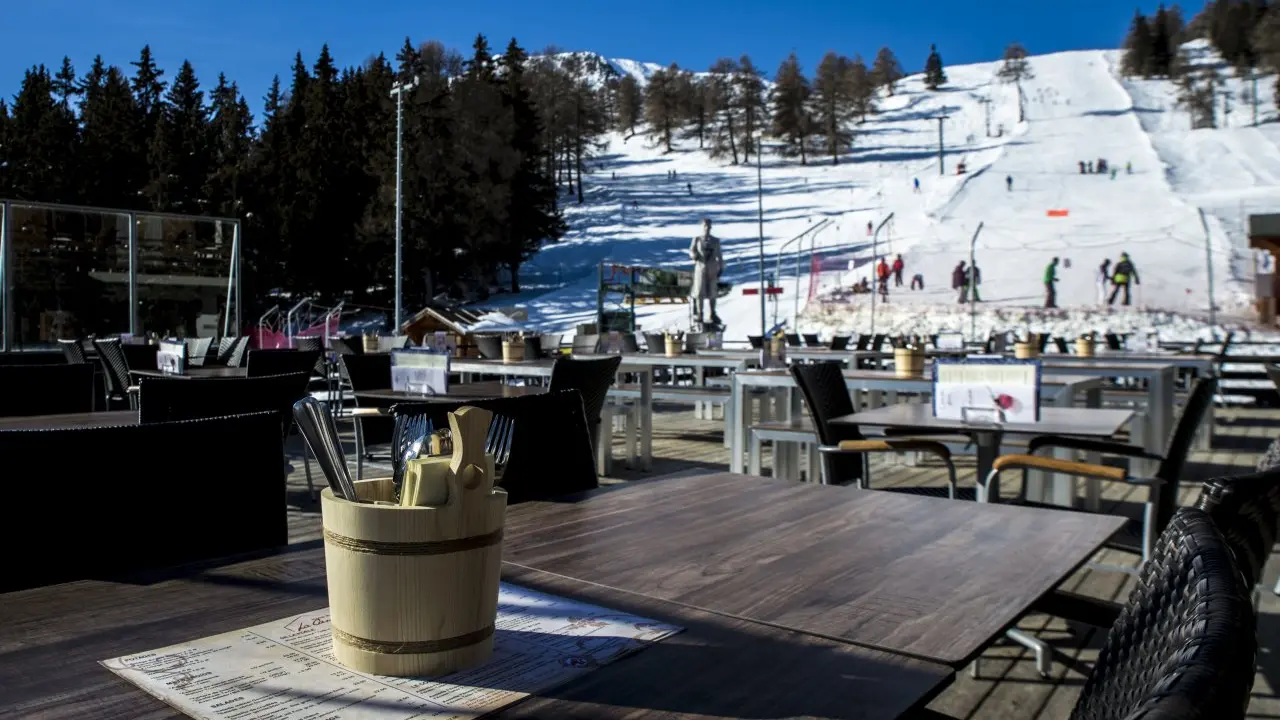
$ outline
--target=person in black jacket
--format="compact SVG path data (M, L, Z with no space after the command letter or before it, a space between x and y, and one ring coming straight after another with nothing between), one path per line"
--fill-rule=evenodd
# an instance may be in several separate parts
M1127 253L1122 253L1119 260L1114 267L1111 278L1113 289L1108 302L1109 306L1114 304L1122 288L1123 290L1123 305L1127 306L1131 305L1130 283L1140 286L1140 281L1136 270Z

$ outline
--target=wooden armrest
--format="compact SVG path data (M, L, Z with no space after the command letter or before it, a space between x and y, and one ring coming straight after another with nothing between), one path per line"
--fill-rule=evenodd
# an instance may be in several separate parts
M1033 437L1028 444L1028 454L1034 454L1040 449L1046 447L1073 449L1082 451L1158 460L1164 460L1163 456L1148 451L1138 446L1118 442L1052 435Z
M357 418L368 417L374 417L387 414L388 408L368 407L355 407L344 410L343 415L349 417Z
M993 463L993 470L1000 471L1015 469L1036 469L1105 480L1122 481L1126 479L1126 470L1120 468L1039 456L1018 454L999 456Z
M127 393L136 393L140 392L140 386L134 385L130 386L126 389Z
M837 446L837 450L845 452L896 452L919 451L939 456L945 460L949 460L951 456L947 446L939 442L929 440L906 438L900 439L850 440L841 441Z

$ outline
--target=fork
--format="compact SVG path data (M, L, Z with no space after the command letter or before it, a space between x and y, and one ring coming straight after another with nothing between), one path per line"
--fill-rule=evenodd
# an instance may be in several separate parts
M425 415L397 417L393 446L395 453L393 457L393 481L396 497L399 495L408 461L419 458L424 443L432 431L432 421Z
M495 472L495 480L502 477L508 463L515 425L514 418L503 416L495 416L491 423L486 444L486 453L490 453L494 456Z

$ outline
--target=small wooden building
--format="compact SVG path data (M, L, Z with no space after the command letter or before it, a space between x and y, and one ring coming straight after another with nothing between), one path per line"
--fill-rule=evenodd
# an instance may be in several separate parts
M402 333L409 336L414 345L421 345L424 339L432 336L437 332L446 332L457 348L459 357L478 357L473 337L472 327L479 323L483 317L495 311L491 309L480 308L448 307L432 305L424 308L403 323Z

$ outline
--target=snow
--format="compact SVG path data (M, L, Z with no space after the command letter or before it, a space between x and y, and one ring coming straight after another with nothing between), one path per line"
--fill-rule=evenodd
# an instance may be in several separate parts
M1251 112L1238 98L1248 79L1227 79L1234 107L1219 130L1193 130L1170 81L1121 79L1116 51L1085 51L1031 57L1034 78L1023 81L1026 122L1018 122L1018 90L994 77L1000 63L948 67L949 83L939 92L926 91L918 74L900 83L897 95L881 99L880 112L858 127L854 151L833 166L829 157L810 156L808 165L767 152L762 165L764 264L784 290L767 308L767 326L784 323L803 332L869 331L871 320L868 295L851 302L808 301L810 254L858 258L855 271L822 273L821 282L851 284L868 273L871 248L866 226L893 216L878 240L880 255L904 255L906 280L923 273L927 291L894 290L887 305L876 302L876 332L970 331L969 307L958 305L949 281L952 267L969 256L969 242L981 223L975 250L983 281L976 330L1025 328L1070 336L1093 330L1144 333L1155 328L1163 341L1214 336L1205 319L1209 306L1207 255L1212 261L1214 296L1222 324L1241 325L1250 318L1255 266L1245 233L1248 212L1280 212L1280 126L1271 94L1275 76L1258 78L1262 125L1250 128ZM501 301L528 309L529 325L559 332L595 318L598 262L691 268L688 246L705 215L722 241L732 293L718 304L730 341L761 332L760 297L742 295L743 287L758 287L760 260L756 167L708 157L693 137L666 154L643 135L627 138L614 134L587 179L586 202L563 198L570 231L561 243L545 249L520 272L526 292ZM1143 283L1135 289L1135 308L1100 307L1094 275L1102 258L1116 259L1128 251ZM638 322L646 331L689 326L686 305L638 306ZM1052 257L1059 256L1058 311L1043 310L1043 269ZM642 81L660 65L613 59L609 65ZM1119 171L1116 176L1079 174L1078 163L1103 158ZM939 114L945 114L946 174L939 175L937 152ZM1193 43L1187 47L1199 65L1218 62L1206 47ZM832 224L800 243L787 242L828 217ZM982 99L990 99L990 137ZM1068 210L1067 217L1049 217L1048 210ZM967 174L956 175L956 163L965 162Z

